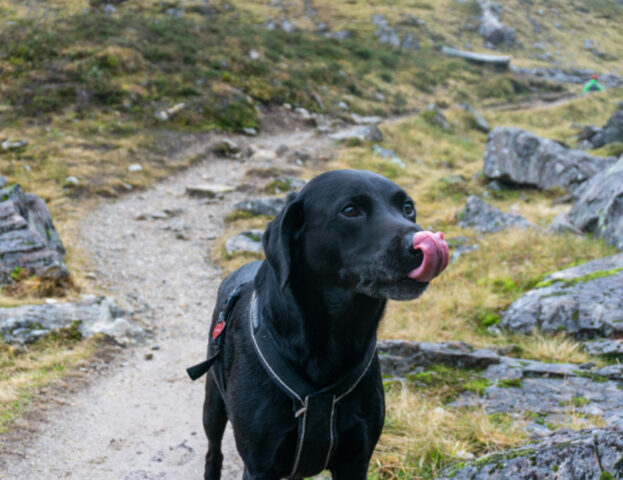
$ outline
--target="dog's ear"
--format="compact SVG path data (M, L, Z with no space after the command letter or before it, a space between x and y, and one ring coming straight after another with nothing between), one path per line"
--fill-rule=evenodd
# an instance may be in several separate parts
M285 206L278 216L272 221L268 225L263 235L263 245L267 261L273 268L277 276L281 289L284 289L287 284L289 278L292 260L292 243L297 238L301 231L304 223L303 210L303 203L296 193L290 193L287 198Z

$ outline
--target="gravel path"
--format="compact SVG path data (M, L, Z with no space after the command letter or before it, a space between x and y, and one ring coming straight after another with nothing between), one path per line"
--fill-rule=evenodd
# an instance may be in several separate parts
M203 459L207 446L201 423L203 381L192 382L186 377L185 368L204 359L207 337L207 331L221 272L209 259L208 254L214 240L223 232L225 215L234 203L254 193L233 192L220 201L204 202L184 195L185 186L203 180L235 186L254 184L244 173L251 167L297 166L286 164L285 157L257 162L216 158L206 153L206 160L199 165L144 192L135 193L102 205L85 217L79 246L90 252L99 283L125 306L140 311L141 320L154 332L147 344L128 349L121 360L111 365L107 373L94 377L87 387L75 393L67 393L62 406L51 409L33 430L9 446L10 453L1 461L0 478L8 480L43 479L116 480L203 479ZM329 141L314 136L312 130L301 130L243 139L274 151L282 143L291 149L305 147L315 154L330 147ZM242 468L229 429L224 446L225 462L223 480L241 478ZM138 215L161 211L166 208L182 209L181 215L168 219L134 220ZM198 151L207 150L205 144L192 146ZM147 360L145 354L153 354L153 359Z

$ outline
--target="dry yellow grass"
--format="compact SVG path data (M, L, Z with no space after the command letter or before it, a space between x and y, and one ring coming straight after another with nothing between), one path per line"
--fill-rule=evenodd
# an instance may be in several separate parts
M71 328L57 333L27 349L15 347L0 343L0 432L4 430L11 421L24 410L35 394L36 390L66 375L96 352L101 340L98 335L80 343Z
M512 422L507 418L487 415L482 409L452 408L444 406L439 398L411 391L404 383L393 382L387 390L387 413L384 432L372 463L374 473L378 478L389 479L410 479L431 478L443 467L450 463L472 458L477 455L511 447L520 444L525 438L525 434L522 430L523 422Z

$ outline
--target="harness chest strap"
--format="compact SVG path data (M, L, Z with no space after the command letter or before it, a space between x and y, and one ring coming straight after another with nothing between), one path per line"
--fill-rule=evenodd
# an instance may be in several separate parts
M318 391L301 377L281 356L275 347L265 326L261 321L258 311L256 294L254 290L249 311L249 323L251 339L261 364L274 382L294 403L294 414L298 421L298 430L296 452L292 470L289 477L314 475L325 469L330 460L337 442L336 410L341 399L354 390L368 370L376 354L376 341L371 342L361 363L348 371L343 377L333 384Z

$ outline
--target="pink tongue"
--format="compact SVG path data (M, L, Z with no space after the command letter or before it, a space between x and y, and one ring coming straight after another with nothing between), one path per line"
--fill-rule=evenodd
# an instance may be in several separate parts
M449 249L442 232L433 233L428 231L416 232L413 239L413 248L421 250L423 257L421 265L408 274L409 278L422 282L429 282L443 271L447 267L449 260Z

